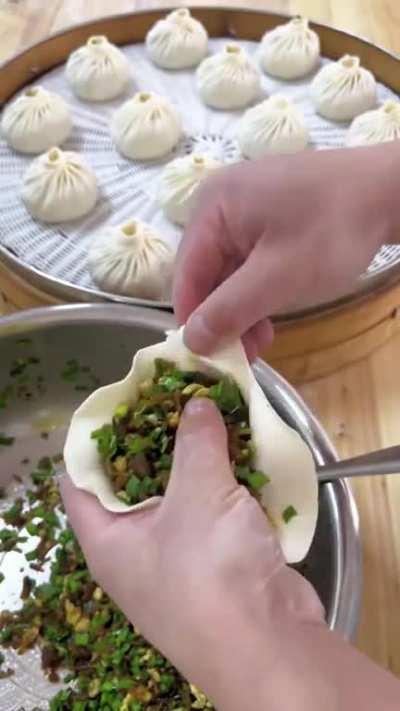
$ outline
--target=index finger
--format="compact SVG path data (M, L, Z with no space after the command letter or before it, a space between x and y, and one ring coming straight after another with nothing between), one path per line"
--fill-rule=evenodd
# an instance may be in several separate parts
M173 293L173 304L176 317L179 323L184 324L190 315L205 299L219 283L226 261L226 255L222 247L223 225L222 218L217 207L213 205L209 209L200 207L186 230L178 252L175 270Z

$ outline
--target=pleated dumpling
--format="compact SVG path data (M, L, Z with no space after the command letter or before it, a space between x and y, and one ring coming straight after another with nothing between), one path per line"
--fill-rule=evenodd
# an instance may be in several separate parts
M27 208L34 217L46 222L52 222L56 223L76 219L84 216L94 208L97 198L97 187L96 178L91 168L78 153L52 148L51 150L35 159L30 165L24 175L22 191L22 198Z
M75 94L82 99L90 101L105 101L113 99L121 95L128 87L131 75L129 62L121 50L113 44L104 36L93 36L88 39L87 43L73 52L68 59L66 67L66 78Z
M240 149L244 156L251 159L256 159L268 153L294 153L305 148L309 139L308 131L301 113L294 104L284 97L279 95L275 95L247 110L240 122L237 136Z
M317 111L323 117L336 121L348 121L360 114L376 106L376 82L372 73L360 65L360 59L356 56L344 55L340 60L325 65L314 78L311 85L311 95Z
M390 99L377 109L369 111L355 118L352 123L348 131L346 138L346 145L350 147L368 145L392 141L400 138L400 102Z
M190 11L184 7L171 12L164 18L155 23L146 36L146 46L148 54L154 63L163 68L170 69L182 69L196 66L204 57L207 53L208 41L208 35L204 27L199 21L192 17Z
M320 53L320 42L317 33L309 27L307 18L296 17L291 20L265 33L261 41L260 53L261 65L265 72L282 79L296 79L305 76L315 69L319 61Z
M159 201L167 217L173 222L183 226L187 223L196 200L196 193L201 183L211 174L221 167L221 163L208 156L195 154L177 158L165 167L162 175L159 193Z
M1 131L9 146L22 153L41 153L54 146L58 146L65 142L72 130L72 123L71 114L68 106L62 97L38 85L29 87L10 104L4 110L1 122Z
M97 497L105 508L118 514L146 509L160 503L160 498L150 494L144 501L130 505L118 497L106 472L92 432L112 421L114 412L124 403L134 406L140 397L141 388L148 386L155 374L157 362L161 359L175 364L178 369L233 379L248 407L251 438L254 448L254 463L258 470L265 473L270 479L260 490L261 501L270 518L275 524L276 532L287 561L292 563L301 561L309 550L315 531L318 513L318 485L312 453L297 432L285 423L272 406L256 380L240 341L225 344L207 357L196 355L185 347L182 330L169 332L164 342L140 350L135 354L131 370L123 380L102 388L91 394L73 415L64 450L66 468L75 485ZM285 514L291 512L290 521Z
M168 100L154 93L142 91L126 102L115 112L111 124L111 134L118 151L127 158L141 160L149 160L163 157L172 151L179 141L182 135L182 124L178 111Z
M140 298L161 300L170 297L173 266L175 255L167 243L163 241L156 230L149 225L139 220L134 219L116 227L110 226L105 228L92 238L88 260L89 270L94 282L103 290L111 293Z
M205 104L217 109L234 110L247 106L255 100L260 92L260 73L247 53L240 45L233 43L227 43L221 51L203 60L197 70L197 86L200 95Z

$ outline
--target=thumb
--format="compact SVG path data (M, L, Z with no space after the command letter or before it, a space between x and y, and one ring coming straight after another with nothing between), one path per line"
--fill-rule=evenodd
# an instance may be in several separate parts
M60 480L60 490L68 520L74 531L84 551L86 556L90 555L90 548L95 545L99 530L103 533L115 523L115 515L103 508L103 507L94 496L76 487L72 481L68 474L64 474Z
M193 398L186 405L177 434L171 475L165 499L167 503L173 501L175 506L178 499L187 503L194 500L198 503L207 500L224 487L231 489L237 485L231 469L228 451L226 428L221 415L213 402L206 398Z

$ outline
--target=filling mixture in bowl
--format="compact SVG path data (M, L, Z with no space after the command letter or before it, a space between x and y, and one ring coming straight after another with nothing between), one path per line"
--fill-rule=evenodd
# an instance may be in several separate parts
M55 474L61 457L42 458L31 476L31 484L24 497L18 498L3 513L4 528L0 527L0 556L24 551L25 563L32 571L24 576L20 593L21 605L17 611L0 610L0 684L14 675L12 663L1 650L15 650L19 656L35 647L40 649L42 671L51 682L62 681L66 686L49 701L49 711L190 711L194 709L213 709L212 705L200 690L188 683L170 663L145 640L92 578L75 535L66 523ZM47 582L38 582L34 577L42 570L50 570ZM0 572L0 584L5 580Z
M154 496L163 495L167 487L171 469L176 433L185 404L193 397L208 397L214 401L222 415L227 428L229 454L233 470L238 480L261 502L260 491L269 480L266 474L256 469L254 465L254 449L252 445L248 408L236 383L228 377L216 378L196 371L192 372L178 369L175 363L156 358L154 378L142 382L139 388L140 396L136 404L122 403L115 410L111 424L107 423L92 433L92 437L97 441L98 450L117 497L128 505L134 505Z
M24 575L21 593L21 607L16 611L3 610L0 614L0 647L23 654L34 647L40 647L42 669L51 682L63 681L66 686L48 704L51 711L88 711L97 709L129 711L188 711L192 709L213 709L212 704L199 689L187 682L161 654L151 646L129 622L92 578L77 540L66 522L55 475L62 456L42 458L32 476L31 488L1 514L6 528L0 529L0 554L21 551L33 573ZM213 399L221 413L227 428L229 455L236 476L261 503L261 491L269 478L254 466L254 451L249 423L249 410L236 383L229 377L214 377L195 371L180 370L173 362L157 358L153 378L142 382L139 388L139 398L135 404L122 403L117 408L111 421L92 433L116 496L129 505L139 503L152 496L164 494L169 480L177 429L185 405L191 397L208 397ZM0 654L0 679L13 675L4 655ZM48 582L41 583L34 580L34 574L49 568Z

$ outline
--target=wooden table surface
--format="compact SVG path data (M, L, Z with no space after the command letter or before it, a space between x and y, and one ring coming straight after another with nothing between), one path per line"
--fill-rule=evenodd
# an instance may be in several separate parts
M302 388L303 395L324 424L341 455L348 456L399 443L400 381L400 334L373 355L359 363ZM375 660L400 676L400 616L398 612L400 603L400 477L365 479L354 484L361 520L365 574L362 618L358 638L358 645ZM174 1L153 3L143 0L71 0L0 0L0 62L21 49L68 25L110 14L159 6L169 7ZM213 4L254 7L308 16L312 19L361 35L393 51L400 51L400 0L262 0L250 2L231 0L216 2L209 1L190 4Z

